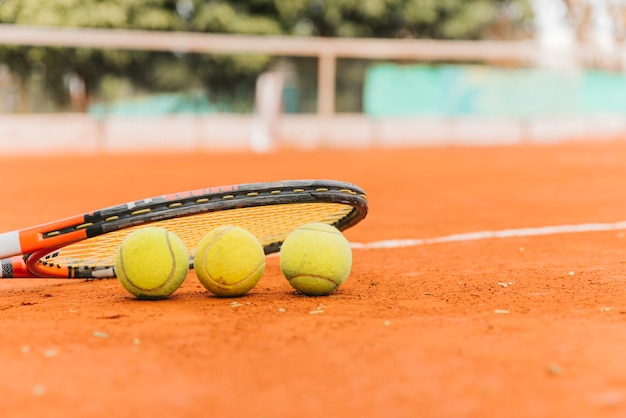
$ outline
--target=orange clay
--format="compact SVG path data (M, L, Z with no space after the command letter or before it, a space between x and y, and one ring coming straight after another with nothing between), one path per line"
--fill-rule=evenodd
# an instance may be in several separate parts
M210 296L192 273L169 301L137 302L114 280L0 280L1 417L152 417L156 416L303 417L617 417L626 415L626 230L479 240L376 250L354 249L353 271L345 284L329 297L312 298L296 295L279 271L278 257L268 257L266 272L258 285L245 298L223 299ZM467 232L597 222L614 222L626 219L626 142L586 143L548 146L312 152L285 151L266 155L223 154L62 157L59 162L48 157L4 157L0 162L5 172L28 172L4 183L0 230L11 230L135 199L214 185L302 178L328 178L355 182L367 191L371 210L365 221L345 233L352 242L434 237Z

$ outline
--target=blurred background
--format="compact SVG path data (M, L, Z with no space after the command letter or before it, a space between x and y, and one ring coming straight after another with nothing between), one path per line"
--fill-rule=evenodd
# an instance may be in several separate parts
M83 0L0 0L0 148L6 152L36 152L50 148L85 152L113 150L178 149L182 150L247 149L262 153L282 148L351 147L552 142L575 139L626 138L626 0L206 0Z

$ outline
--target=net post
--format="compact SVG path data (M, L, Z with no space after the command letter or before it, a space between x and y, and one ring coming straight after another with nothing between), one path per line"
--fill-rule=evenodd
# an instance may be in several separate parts
M317 112L318 122L322 133L321 137L321 141L325 141L328 136L328 132L330 128L329 124L335 114L336 78L336 54L330 50L321 50L318 56L318 83L317 102L318 100Z

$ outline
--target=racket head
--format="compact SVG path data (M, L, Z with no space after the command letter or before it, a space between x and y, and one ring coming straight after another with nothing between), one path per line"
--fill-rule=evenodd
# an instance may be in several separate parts
M279 251L281 244L291 231L308 222L323 222L334 226L342 231L355 225L365 217L368 209L366 196L362 189L355 185L343 182L318 180L299 180L217 187L167 195L115 206L78 217L73 217L73 226L56 223L56 228L49 230L40 230L42 238L57 242L63 237L73 237L71 242L36 250L23 259L29 272L36 277L79 278L102 278L115 276L114 267L115 254L124 238L137 229L148 225L162 227L178 235L184 242L189 252L191 265L197 244L208 231L223 224L244 227L258 238L267 254ZM20 261L14 258L13 264L20 269ZM82 234L78 240L73 238L78 230Z

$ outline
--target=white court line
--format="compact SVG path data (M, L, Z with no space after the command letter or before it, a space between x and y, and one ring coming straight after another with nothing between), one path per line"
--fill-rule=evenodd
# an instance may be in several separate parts
M621 230L626 229L626 220L613 223L593 223L574 225L565 225L525 228L498 230L500 231L482 231L450 235L432 238L414 239L400 239L377 241L366 243L361 243L355 242L351 243L351 247L355 249L370 249L393 248L416 246L441 243L473 241L485 239L548 235L570 233Z

